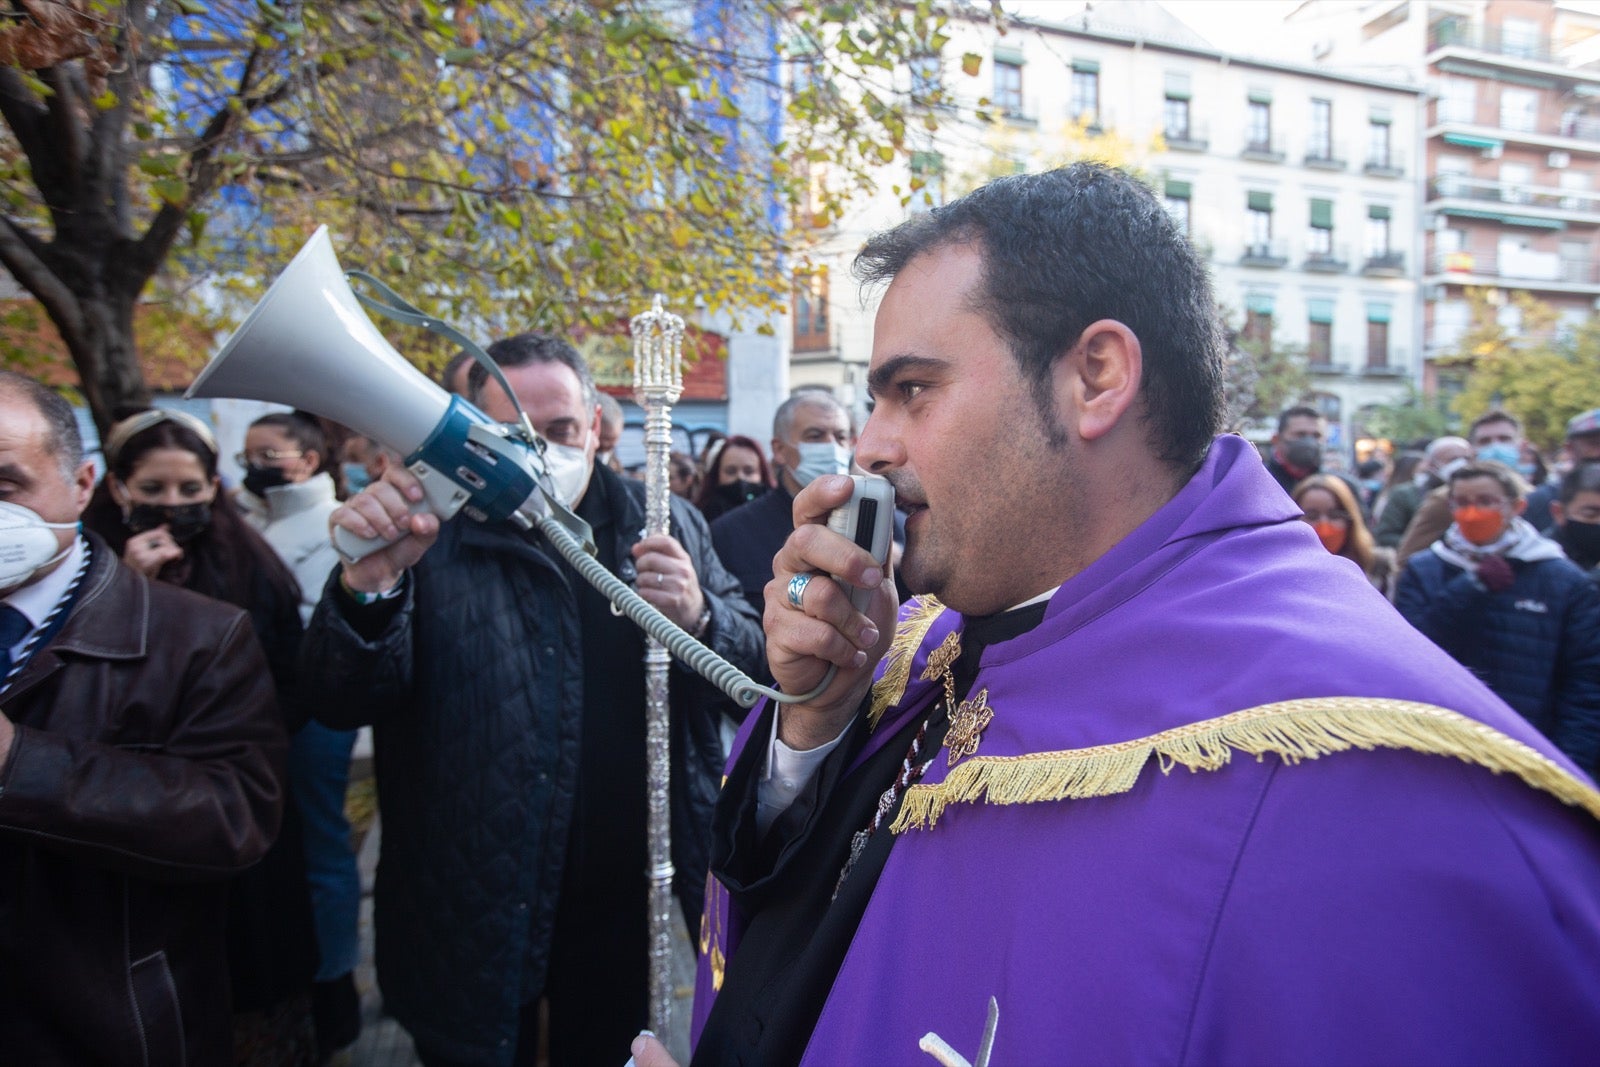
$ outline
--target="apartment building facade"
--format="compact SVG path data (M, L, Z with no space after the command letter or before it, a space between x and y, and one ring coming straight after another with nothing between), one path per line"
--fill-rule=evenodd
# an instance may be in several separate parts
M1328 416L1341 446L1363 433L1363 410L1400 399L1417 376L1421 334L1418 294L1421 247L1417 217L1418 88L1391 81L1236 56L1217 51L1154 5L1096 4L1091 12L1064 22L1033 22L1000 36L984 22L955 26L944 65L905 72L904 91L912 98L935 77L949 95L937 133L927 134L898 178L841 224L815 258L824 268L804 279L796 303L792 381L827 386L859 408L870 350L872 302L863 305L848 277L849 258L867 235L1002 173L1040 168L1106 150L1144 175L1209 262L1218 300L1235 329L1268 343L1304 347L1311 372L1313 400ZM976 78L953 69L963 52L983 57Z
M1526 292L1555 310L1559 330L1593 315L1600 300L1600 19L1593 12L1549 0L1394 0L1354 5L1317 0L1299 8L1286 24L1317 62L1344 68L1359 66L1426 85L1421 118L1424 146L1421 214L1424 242L1422 283L1423 381L1426 390L1448 394L1458 388L1466 369L1451 359L1473 321L1469 287L1484 291L1501 324L1517 335L1524 323L1513 293Z

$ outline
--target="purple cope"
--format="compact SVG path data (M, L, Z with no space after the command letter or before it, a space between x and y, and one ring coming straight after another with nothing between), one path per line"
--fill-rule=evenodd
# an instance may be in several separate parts
M971 693L985 689L993 715L975 753L949 766L942 753L907 799L896 840L804 1055L807 1064L931 1065L917 1043L929 1031L974 1056L991 994L1000 1006L992 1064L1589 1062L1600 1042L1600 795L1551 744L1396 613L1349 561L1328 554L1243 438L1221 436L1183 490L1113 549L1058 589L1037 629L987 649ZM915 600L902 610L901 639L923 629L902 695L887 710L861 759L940 695L939 683L919 679L929 652L963 620ZM701 932L694 1034L698 1037L742 925L713 876ZM1214 725L1212 743L1177 761L1133 746L1082 753L1193 725ZM1488 769L1499 759L1521 760L1577 802L1564 804L1538 782ZM1281 702L1316 701L1297 717L1233 715ZM992 787L981 800L951 791L984 775ZM1402 700L1448 710L1414 717ZM1239 748L1253 740L1268 750L1257 759ZM753 711L735 748L748 744Z

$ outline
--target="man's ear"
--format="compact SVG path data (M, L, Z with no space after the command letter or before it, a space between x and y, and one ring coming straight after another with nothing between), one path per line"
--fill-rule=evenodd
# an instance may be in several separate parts
M1074 428L1082 440L1095 440L1109 433L1137 399L1142 377L1142 346L1131 330L1117 320L1103 319L1089 325L1080 335L1076 344L1057 361L1054 371L1054 388L1060 426Z
M87 507L92 496L95 483L95 463L91 460L84 460L79 466L75 473L73 481L73 493L76 509L80 515Z

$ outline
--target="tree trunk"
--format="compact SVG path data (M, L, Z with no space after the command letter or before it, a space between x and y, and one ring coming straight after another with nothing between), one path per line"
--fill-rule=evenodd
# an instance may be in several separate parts
M134 338L133 312L136 301L123 295L103 292L78 298L84 326L81 343L69 346L92 417L102 437L116 420L117 410L133 406L150 406L151 395L139 364Z

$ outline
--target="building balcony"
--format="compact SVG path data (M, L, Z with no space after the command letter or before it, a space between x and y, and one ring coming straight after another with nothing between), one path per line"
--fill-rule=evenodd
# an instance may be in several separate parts
M1281 138L1275 136L1266 141L1254 140L1247 137L1240 154L1242 159L1262 162L1283 163L1286 157Z
M1347 251L1342 245L1326 251L1308 251L1302 267L1304 271L1315 273L1345 273L1350 265Z
M1552 119L1502 115L1491 106L1464 106L1449 100L1435 100L1428 104L1426 138L1437 137L1454 146L1477 150L1494 150L1508 142L1533 146L1543 149L1595 154L1600 152L1600 116L1573 108ZM1596 81L1595 92L1600 95L1600 81Z
M1395 149L1379 153L1369 153L1363 164L1363 172L1366 176L1389 178L1400 178L1405 176L1405 163L1404 154Z
M1167 150L1172 151L1203 153L1209 150L1209 134L1207 124L1192 121L1183 127L1173 126L1163 130L1163 137Z
M1427 266L1427 281L1438 284L1475 286L1486 285L1556 292L1583 293L1600 293L1600 265L1590 260L1562 258L1558 253L1522 252L1514 256L1464 251L1431 254Z
M1368 361L1360 370L1361 377L1383 380L1393 380L1409 377L1411 372L1406 365L1406 351L1402 349L1392 349L1386 354L1384 362L1374 362L1372 353L1368 353Z
M1343 146L1334 142L1307 146L1303 162L1307 168L1324 170L1341 171L1346 169L1347 161Z
M1340 362L1334 362L1332 355L1325 353L1308 353L1307 371L1315 377L1343 377L1350 373L1350 368L1347 364Z
M1502 59L1537 64L1556 64L1558 60L1552 48L1549 35L1544 33L1505 32L1501 27L1475 24L1466 19L1446 17L1430 27L1428 38L1429 59L1433 61L1431 53L1448 49L1477 53Z
M1483 218L1506 225L1537 229L1563 230L1568 222L1600 226L1600 194L1592 191L1535 186L1455 175L1439 175L1429 180L1427 208L1443 213L1471 218Z
M1362 263L1361 274L1372 277L1401 277L1405 275L1405 257L1403 252L1389 251L1385 252L1369 252Z
M1241 266L1276 268L1285 267L1289 261L1286 247L1283 241L1270 241L1266 242L1246 245L1239 261Z

